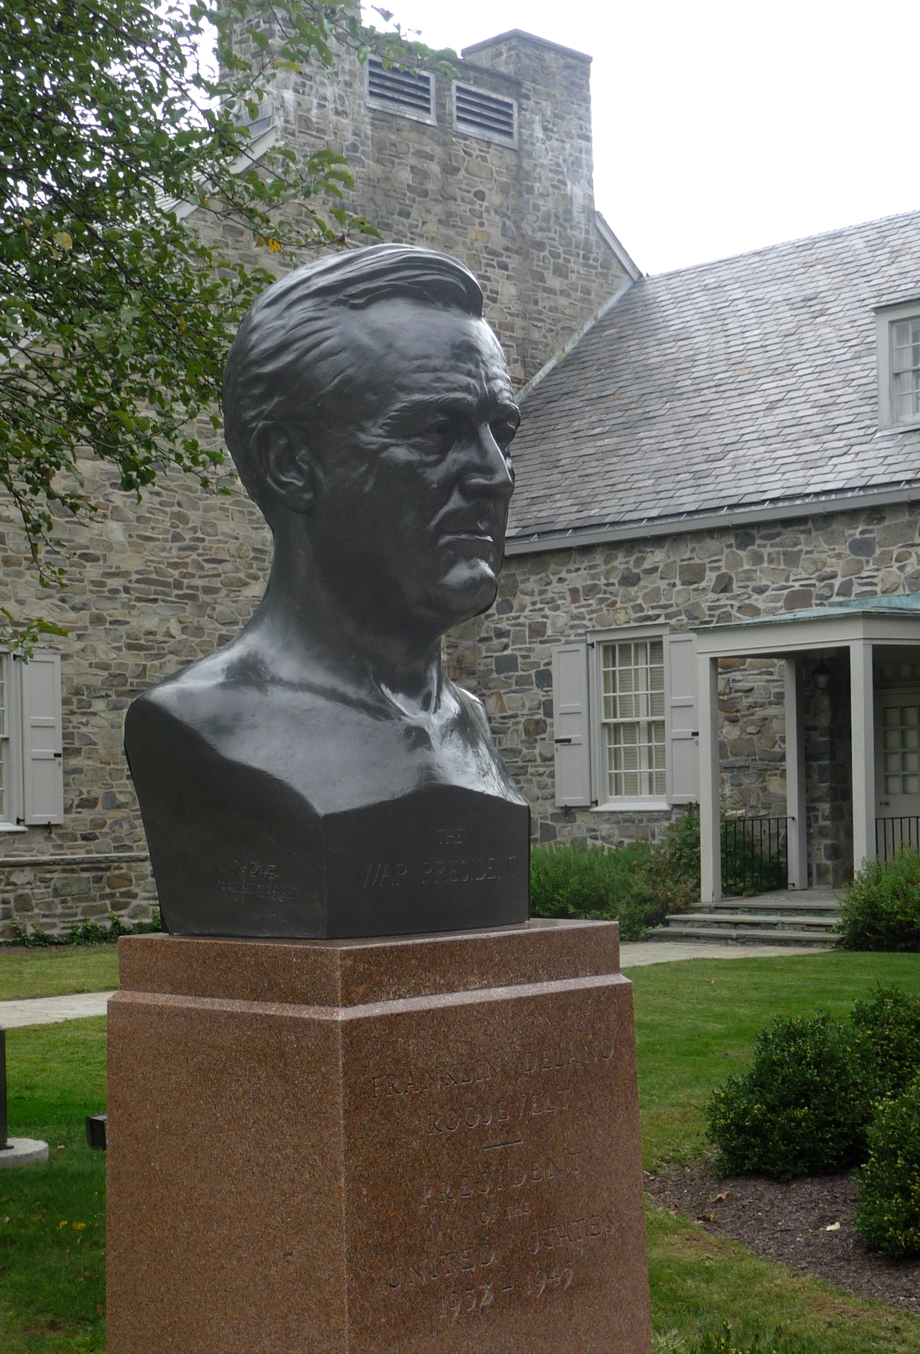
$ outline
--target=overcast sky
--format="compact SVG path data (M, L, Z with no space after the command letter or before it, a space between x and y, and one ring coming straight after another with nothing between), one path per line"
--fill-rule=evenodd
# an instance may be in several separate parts
M913 124L920 15L918 0L889 0L877 7L837 0L776 0L755 6L740 0L670 0L626 5L607 0L464 0L457 5L438 0L388 0L387 8L432 46L462 47L516 27L591 54L596 203L639 267L647 273L661 272L920 207L920 167L907 128Z

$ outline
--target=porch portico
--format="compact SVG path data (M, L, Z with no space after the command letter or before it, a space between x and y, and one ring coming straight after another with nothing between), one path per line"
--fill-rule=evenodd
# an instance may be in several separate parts
M877 824L883 807L911 817L920 815L920 595L841 599L822 607L695 629L698 663L702 903L717 903L721 898L719 658L774 658L782 661L785 687L785 758L788 872L790 890L808 888L803 658L835 651L848 655L850 690L852 841L854 871L877 855ZM882 685L880 674L891 670L886 680L891 696L892 726L876 719L876 697Z

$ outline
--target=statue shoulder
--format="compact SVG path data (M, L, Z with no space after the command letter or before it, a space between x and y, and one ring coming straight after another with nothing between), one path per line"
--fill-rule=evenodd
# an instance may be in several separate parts
M466 689L451 682L455 696L460 704L464 708L479 730L489 737L490 731L485 707L481 699Z
M213 719L219 718L240 701L249 684L234 679L232 662L226 651L219 651L186 667L138 696L129 708L126 720L126 731L139 721L146 724L175 721L203 732Z

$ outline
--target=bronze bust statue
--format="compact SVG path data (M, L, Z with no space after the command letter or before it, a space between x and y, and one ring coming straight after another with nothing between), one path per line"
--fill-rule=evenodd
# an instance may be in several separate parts
M225 436L243 484L272 528L274 552L267 590L251 621L227 647L187 668L135 700L127 715L125 743L146 830L165 926L174 933L258 937L347 937L449 930L522 922L528 913L529 812L491 742L483 707L441 671L441 637L450 627L487 609L495 599L513 477L508 451L519 417L500 346L482 316L482 294L473 276L453 258L409 246L385 245L320 260L269 286L248 312L231 349L224 381Z

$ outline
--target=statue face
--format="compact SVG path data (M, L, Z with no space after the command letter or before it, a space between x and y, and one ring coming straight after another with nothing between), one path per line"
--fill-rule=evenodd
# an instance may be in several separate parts
M343 315L340 333L347 371L322 402L329 424L312 450L316 469L316 497L307 518L314 558L330 590L356 622L377 630L415 628L422 639L487 608L494 601L513 479L508 449L520 418L498 341L485 322L413 301L393 298Z

